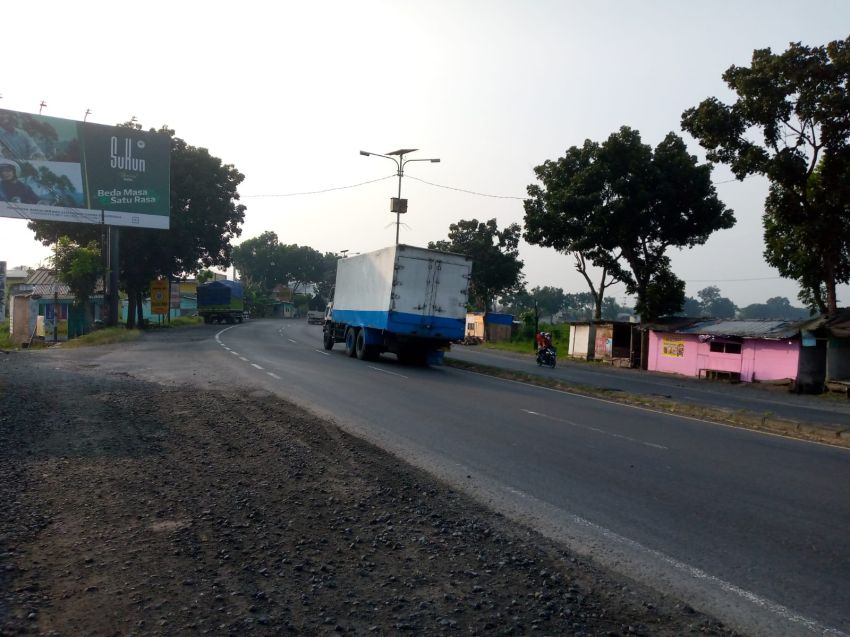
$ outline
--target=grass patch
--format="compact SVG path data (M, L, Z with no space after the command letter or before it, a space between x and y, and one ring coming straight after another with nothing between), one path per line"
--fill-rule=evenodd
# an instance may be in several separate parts
M162 328L171 328L192 326L203 325L203 318L196 316L181 316L179 317L172 317L170 321L164 321L161 323L149 320L147 324L147 328L155 329Z
M571 393L579 395L602 399L621 404L644 408L660 412L726 424L742 428L764 431L801 439L824 442L837 446L850 447L850 438L842 434L842 429L809 424L778 418L769 413L759 414L741 410L731 410L678 403L673 400L654 396L628 393L620 390L599 388L566 382L559 379L540 376L525 372L519 372L481 364L446 358L444 364L447 366Z
M133 341L140 337L142 332L138 330L129 330L123 327L111 327L98 330L63 343L62 347L74 348L109 344Z
M4 321L0 322L0 350L9 350L16 349L17 345L12 341L10 333L10 323L9 319Z

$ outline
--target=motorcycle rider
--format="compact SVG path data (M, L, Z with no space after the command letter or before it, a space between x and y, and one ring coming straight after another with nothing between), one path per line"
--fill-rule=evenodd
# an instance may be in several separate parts
M551 333L541 331L536 335L537 353L537 363L541 362L543 354L548 350L552 350L553 355L555 350L552 344Z
M26 184L18 180L19 167L17 163L8 159L0 159L0 201L4 201L12 203L24 203L31 204L38 203L39 199L33 190Z

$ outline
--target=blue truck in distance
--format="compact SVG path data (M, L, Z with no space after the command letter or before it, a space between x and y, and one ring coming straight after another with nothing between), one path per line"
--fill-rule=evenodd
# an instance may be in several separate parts
M224 280L217 280L197 285L197 301L198 315L203 318L204 323L242 323L244 312L244 298L242 285L238 281Z
M363 360L373 360L384 352L392 352L403 362L418 364L440 364L452 341L462 340L465 332L468 293L473 262L468 256L415 247L402 244L367 253L339 259L332 302L328 304L323 330L323 346L330 351L336 343L343 342L347 355Z

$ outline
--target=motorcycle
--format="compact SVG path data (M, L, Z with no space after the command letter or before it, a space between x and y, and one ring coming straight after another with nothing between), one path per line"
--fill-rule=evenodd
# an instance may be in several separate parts
M537 362L538 366L543 366L545 365L551 368L555 368L556 364L556 351L552 346L539 351L537 355Z

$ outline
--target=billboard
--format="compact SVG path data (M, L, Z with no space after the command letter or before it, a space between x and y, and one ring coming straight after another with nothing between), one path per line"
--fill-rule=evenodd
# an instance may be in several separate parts
M170 139L168 135L0 109L0 216L37 220L91 223L163 229L169 229L170 193Z

